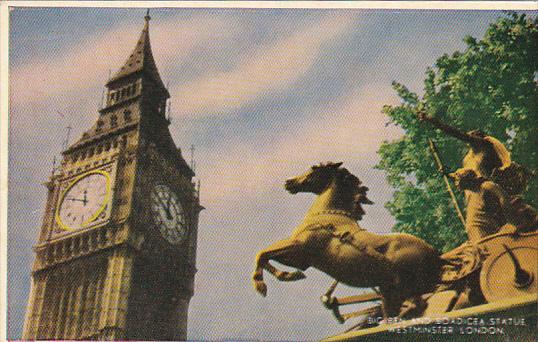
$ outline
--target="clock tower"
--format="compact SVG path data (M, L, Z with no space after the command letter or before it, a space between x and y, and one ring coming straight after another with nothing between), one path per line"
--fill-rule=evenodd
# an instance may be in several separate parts
M188 306L193 293L198 222L198 215L201 209L198 192L193 181L193 172L174 143L168 128L170 122L165 115L169 93L159 75L150 47L148 14L140 37L134 49L121 69L108 80L106 102L93 126L63 152L62 164L46 184L48 193L44 216L37 244L34 248L36 256L32 272L32 281L23 334L23 339L174 340L186 340Z

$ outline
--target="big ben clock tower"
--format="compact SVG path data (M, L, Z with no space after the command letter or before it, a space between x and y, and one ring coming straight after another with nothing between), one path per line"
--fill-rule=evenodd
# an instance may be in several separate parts
M96 339L100 340L133 339L181 340L186 338L188 305L193 292L195 268L198 214L201 208L193 180L194 174L175 145L168 130L169 122L165 114L169 94L160 77L152 54L149 36L149 15L146 15L144 28L134 49L124 65L106 84L108 90L105 104L95 124L63 152L61 167L47 182L48 194L44 217L37 244L34 248L36 256L32 272L32 282L23 335L23 339Z

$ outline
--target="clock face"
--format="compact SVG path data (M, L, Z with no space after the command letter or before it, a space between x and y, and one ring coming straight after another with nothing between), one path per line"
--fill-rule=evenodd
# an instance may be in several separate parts
M151 194L151 207L154 223L158 227L161 234L168 242L175 245L180 243L186 235L186 220L184 210L176 194L167 186L161 184L154 187Z
M86 227L102 221L102 219L109 201L111 189L110 184L110 175L106 172L101 170L88 173L78 178L69 185L61 196L60 205L57 211L56 218L59 225L65 230L74 230Z

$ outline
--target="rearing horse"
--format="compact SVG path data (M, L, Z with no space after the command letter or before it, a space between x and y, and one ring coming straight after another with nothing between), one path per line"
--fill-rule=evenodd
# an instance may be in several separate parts
M301 224L295 229L290 237L275 243L258 253L256 257L256 267L253 277L255 289L265 297L268 288L263 280L263 270L266 270L282 281L293 281L305 278L304 271L310 267L318 269L344 284L355 287L379 287L382 296L385 315L397 317L403 300L429 292L438 282L442 262L437 251L426 242L412 235L401 233L381 235L368 232L356 223L365 213L361 204L372 204L366 196L368 188L361 185L361 181L346 169L340 167L343 163L328 163L313 166L303 175L287 180L285 184L286 190L293 194L300 192L311 192L318 195ZM270 259L299 270L292 272L281 271L269 263Z

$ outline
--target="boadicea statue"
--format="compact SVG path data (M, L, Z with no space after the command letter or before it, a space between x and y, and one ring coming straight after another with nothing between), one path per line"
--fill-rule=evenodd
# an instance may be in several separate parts
M463 132L458 129L422 112L417 115L420 121L425 122L449 135L467 143L470 148L463 159L459 175L455 172L450 175L453 179L457 174L456 182L463 180L459 188L464 191L467 203L467 216L474 219L470 221L480 220L481 230L488 230L495 233L497 225L490 223L498 218L499 214L498 208L502 207L502 211L507 215L511 215L508 219L522 231L535 229L538 225L538 218L537 211L522 200L521 195L524 191L531 174L529 170L512 160L508 149L497 139L479 130L472 130L468 132ZM471 241L477 236L473 232L477 230L472 227L475 223L467 221L466 228ZM495 197L494 201L489 201L491 205L486 205L478 198ZM484 205L478 205L482 211L475 210L479 202ZM489 188L489 191L484 192L479 189ZM478 189L474 184L480 184ZM489 208L487 213L483 210ZM476 196L478 192L482 196Z
M287 180L285 186L290 193L309 192L318 195L303 221L293 232L291 236L275 243L257 254L255 263L256 267L253 277L254 285L257 291L265 296L268 291L263 279L263 271L266 270L281 281L295 281L305 277L302 271L307 269L313 267L329 275L340 282L354 287L379 288L379 295L365 296L364 300L382 299L383 316L399 316L402 304L405 300L432 291L440 278L440 272L443 262L438 252L426 242L414 236L404 233L381 235L368 232L356 222L364 216L363 204L371 204L366 195L368 188L362 185L360 180L346 169L341 167L342 163L330 163L314 165L303 175ZM280 271L270 264L270 259L300 270L293 272Z

